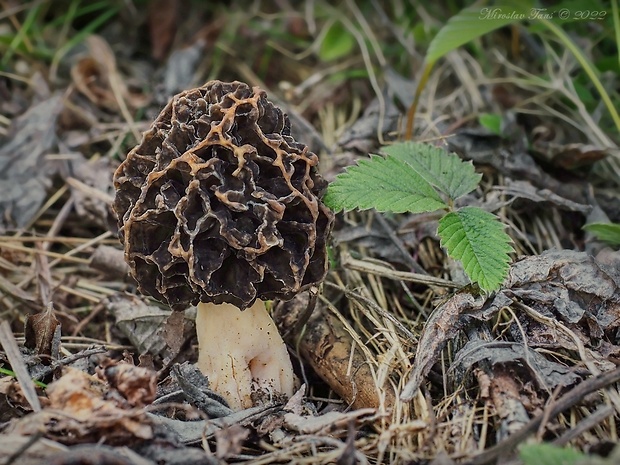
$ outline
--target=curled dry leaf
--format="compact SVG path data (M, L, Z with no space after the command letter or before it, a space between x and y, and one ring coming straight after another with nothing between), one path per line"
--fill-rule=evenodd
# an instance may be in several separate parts
M532 143L532 149L534 153L548 163L562 168L571 170L591 165L595 162L603 159L609 155L610 149L601 148L596 146L575 141L573 136L565 133L561 125L553 125L548 121L533 128L531 133Z
M157 388L157 373L151 370L126 363L117 363L111 362L99 370L99 376L107 381L109 385L115 389L128 401L131 406L140 407L151 403L155 400Z
M449 340L453 339L462 327L461 314L470 313L480 310L486 301L485 297L476 297L465 290L456 294L434 310L426 324L418 345L413 367L408 381L400 396L401 400L408 401L412 399L426 376L438 358L441 352Z
M121 444L150 439L153 435L151 424L144 411L128 409L126 404L118 402L110 392L110 388L102 381L79 370L66 368L60 378L48 386L47 391L50 405L40 412L28 415L12 424L10 428L11 432L23 435L35 435L44 432L44 436L65 444L75 444L89 442L95 442L105 436L107 444Z
M469 341L458 353L452 367L460 366L467 369L484 360L492 365L503 365L511 363L526 367L532 373L540 388L545 389L550 392L557 386L570 386L581 378L569 368L559 363L549 360L531 348L526 346L521 343L505 341L486 341L473 339Z
M233 413L223 398L209 388L209 381L200 371L195 365L191 365L187 363L173 366L171 372L179 387L182 390L186 400L206 414L210 418L217 418L224 417Z
M137 348L140 354L150 353L154 355L159 355L166 359L170 359L174 354L175 349L168 346L161 334L166 334L167 321L170 316L170 311L157 305L150 305L145 301L134 296L118 294L109 297L104 300L104 304L108 312L114 316L117 326L130 341L133 346ZM194 330L193 324L189 324L191 319L187 317L184 326L183 341L191 335ZM194 309L181 312L181 314L188 313Z
M509 273L507 284L511 294L527 304L535 305L538 311L548 316L551 315L568 324L578 325L584 332L584 338L597 340L607 334L610 341L615 341L615 332L620 325L620 272L612 266L605 265L586 253L563 250L545 252L538 256L529 257L514 264Z
M577 349L576 344L585 341L583 345L588 346L595 360L605 368L613 367L611 363L605 363L605 356L596 352L603 349L606 353L616 353L620 348L615 344L617 331L620 326L620 272L615 268L600 262L586 253L564 250L560 251L547 251L538 256L528 257L512 265L504 288L491 298L476 297L462 290L435 310L426 325L419 343L410 379L401 395L401 399L409 400L413 397L447 342L474 320L462 317L467 314L482 320L488 320L504 307L517 305L517 311L528 347L562 348L573 351ZM529 357L529 366L537 375L538 382L552 386L569 384L576 381L568 371L552 364L543 364L540 358L528 352L516 351L511 344L498 352L495 348L492 359L502 363L511 358L515 359ZM480 360L486 358L485 344L477 346L481 353L468 347L466 352L457 354L457 358L466 357ZM528 315L523 314L517 304L533 307ZM514 358L506 350L514 352ZM525 341L517 341L520 346Z
M514 179L527 180L539 189L546 189L561 197L580 204L587 204L584 187L577 184L566 182L561 182L544 171L530 154L518 148L509 149L503 145L502 139L497 136L479 132L469 129L460 130L452 137L446 139L449 150L460 155L465 159L471 160L477 165L482 164L491 166L507 177Z
M61 328L60 323L54 315L53 306L51 302L43 312L33 315L27 317L24 329L25 335L25 346L34 350L37 355L45 355L57 358L59 350L61 333ZM45 364L49 362L49 359L44 359Z

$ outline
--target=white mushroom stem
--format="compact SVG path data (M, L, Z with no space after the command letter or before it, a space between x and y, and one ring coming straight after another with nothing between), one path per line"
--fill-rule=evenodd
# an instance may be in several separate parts
M226 399L232 409L237 411L253 406L251 395L254 391L280 393L289 397L293 395L295 387L295 378L290 358L286 346L265 306L264 302L257 300L253 306L243 311L230 304L214 304L200 303L197 307L196 326L199 348L199 353L197 365L201 372L208 377L210 388Z

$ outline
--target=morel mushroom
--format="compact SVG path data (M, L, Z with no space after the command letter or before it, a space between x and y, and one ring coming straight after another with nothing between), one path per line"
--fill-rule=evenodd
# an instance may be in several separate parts
M289 299L299 292L322 281L327 271L326 241L333 222L333 213L320 201L327 184L317 172L318 157L291 137L289 117L267 99L264 91L240 82L209 81L205 86L183 92L173 97L115 173L114 180L117 195L114 204L126 259L141 291L167 303L176 311L197 304L196 324L199 343L198 367L208 376L211 388L223 396L234 410L252 406L251 393L258 388L293 395L294 377L288 352L261 300Z

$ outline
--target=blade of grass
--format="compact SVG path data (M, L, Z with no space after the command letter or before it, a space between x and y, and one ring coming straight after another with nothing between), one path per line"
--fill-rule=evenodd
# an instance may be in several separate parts
M40 402L35 389L34 383L30 376L8 321L4 320L0 324L0 342L4 350L8 360L22 389L24 396L32 408L34 412L38 412L42 410Z
M467 43L497 29L520 21L526 17L531 5L529 1L519 4L510 2L506 4L505 13L510 10L510 14L494 14L495 10L503 11L494 7L482 8L478 6L467 7L449 19L432 40L429 46L425 59L423 70L414 95L414 100L408 111L404 140L412 140L414 121L420 96L435 64L441 57Z
M0 69L4 69L7 65L19 47L27 37L27 34L35 22L42 4L39 3L29 10L25 20L21 27L18 30L15 36L9 45L8 49L0 62Z
M65 54L104 24L118 13L120 9L119 7L114 7L102 12L102 14L93 20L68 41L65 45L58 49L52 61L50 68L50 76L51 80L55 80L57 69L61 59L63 58Z
M563 29L551 21L540 17L539 21L549 29L575 57L599 93L613 120L618 130L620 131L620 117L609 95L600 80L596 69Z
M618 60L620 65L620 18L618 8L618 4L617 0L612 0L612 11L614 27L616 43L616 46L618 54Z

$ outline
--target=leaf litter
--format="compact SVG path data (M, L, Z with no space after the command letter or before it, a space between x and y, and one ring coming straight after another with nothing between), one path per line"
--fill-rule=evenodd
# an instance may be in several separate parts
M167 21L158 21L155 8L146 16L155 63L142 53L129 10L58 63L58 78L47 83L35 74L34 58L21 51L10 64L18 79L1 75L0 153L0 307L5 319L0 337L3 346L0 415L5 422L0 435L3 462L58 463L97 457L119 463L307 462L312 463L489 463L506 458L528 437L558 441L586 451L601 452L618 440L614 421L619 417L618 380L620 301L617 252L597 246L595 258L585 252L597 244L580 231L586 217L597 207L608 220L620 222L614 171L601 169L617 152L578 110L565 112L583 128L578 131L548 108L566 110L563 93L542 92L538 100L531 84L524 85L515 66L530 69L522 56L510 63L489 54L506 83L493 83L470 63L476 59L461 49L432 75L420 103L416 127L420 138L448 148L473 163L484 180L479 188L463 200L496 212L508 225L518 255L501 290L492 296L461 285L462 270L447 260L436 239L437 218L429 214L382 215L375 212L350 213L337 223L330 274L320 291L299 301L274 306L305 386L285 405L269 403L231 414L209 392L208 381L190 369L195 357L191 309L170 319L167 310L137 294L127 275L110 212L112 171L171 93L212 78L244 79L286 102L295 126L320 154L327 179L395 137L416 85L399 63L367 68L354 46L346 74L328 73L329 81L312 81L333 65L312 54L311 41L319 36L321 19L291 10L272 16L252 11L180 16L174 2L166 2ZM394 17L373 14L366 17L370 40L403 41L405 29ZM278 47L304 54L292 44L303 43L311 53L298 59L283 53L264 54L275 39L269 31L288 31L285 19L306 25ZM472 115L499 110L504 122L500 136L481 129ZM355 17L355 7L347 3L333 11ZM382 93L377 96L368 80L379 77ZM559 62L556 72L571 75L568 62ZM370 58L383 65L386 59L372 49ZM406 46L409 61L422 65ZM389 21L391 28L377 27L380 19ZM362 72L371 79L349 78Z

